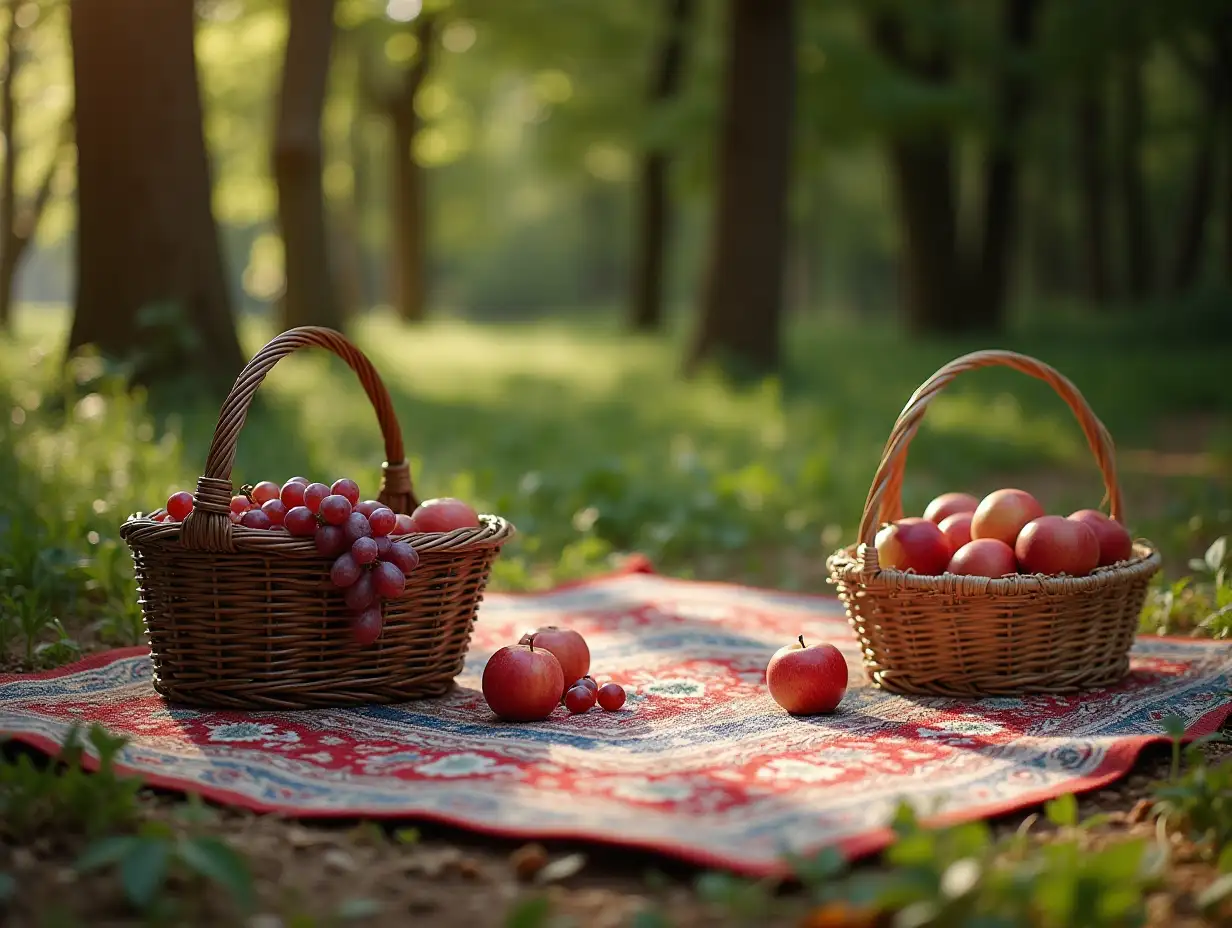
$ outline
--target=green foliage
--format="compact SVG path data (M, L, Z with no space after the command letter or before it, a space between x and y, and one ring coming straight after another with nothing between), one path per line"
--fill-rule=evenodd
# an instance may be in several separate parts
M137 912L151 912L162 902L168 879L177 871L199 877L223 890L242 911L252 909L254 895L252 875L245 859L224 841L214 836L177 835L165 822L148 822L136 834L107 836L90 844L77 860L77 868L81 873L113 867L117 872L126 900Z
M97 770L88 773L82 763L85 747L76 728L70 731L57 757L60 766L36 764L28 753L18 753L13 759L0 754L0 835L13 840L27 840L38 834L50 834L62 839L79 833L92 838L133 825L137 815L137 794L141 786L140 779L116 774L114 764L126 741L109 736L99 725L92 725L85 737L97 760Z
M1166 578L1153 584L1142 618L1143 631L1162 633L1191 633L1221 639L1232 637L1232 553L1228 549L1228 537L1222 536L1211 543L1201 558L1190 559L1189 567L1193 574L1169 582Z
M1203 745L1227 739L1217 731L1192 741L1183 751L1187 761L1185 772L1180 773L1176 757L1180 751L1179 736L1173 734L1174 758L1171 776L1167 781L1156 784L1153 793L1155 814L1164 817L1170 826L1181 831L1213 861L1219 861L1223 870L1232 859L1232 787L1232 759L1208 765L1202 751Z
M998 840L983 821L934 830L921 825L910 807L902 806L892 821L897 840L885 853L886 869L877 871L858 871L843 879L806 880L821 906L842 902L858 911L895 911L895 925L973 928L986 925L1059 928L1098 928L1141 924L1146 894L1158 883L1164 859L1158 850L1142 841L1121 841L1093 851L1074 836L1033 846L1024 831ZM1059 825L1079 825L1072 797L1049 804L1048 816Z

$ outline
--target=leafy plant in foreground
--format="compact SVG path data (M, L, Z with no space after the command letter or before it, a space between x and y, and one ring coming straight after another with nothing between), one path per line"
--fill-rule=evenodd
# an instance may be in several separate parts
M252 907L254 896L252 874L244 858L220 838L214 836L177 834L167 821L146 822L137 834L109 836L93 842L77 860L78 871L84 872L116 866L125 898L138 912L149 912L158 905L171 873L176 870L197 875L222 887L237 905L246 911Z
M87 772L82 763L84 752L78 728L71 729L57 757L61 765L35 765L29 754L21 753L14 760L0 759L0 834L18 840L39 833L62 835L81 832L88 837L96 837L110 830L130 825L137 817L137 794L142 784L138 778L122 776L115 772L114 762L126 741L111 736L100 726L93 724L85 736L99 758L96 772Z

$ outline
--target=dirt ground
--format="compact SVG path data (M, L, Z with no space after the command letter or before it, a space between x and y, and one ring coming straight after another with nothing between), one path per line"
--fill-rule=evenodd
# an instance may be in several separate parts
M519 902L542 896L550 903L553 920L524 923L606 928L634 924L639 913L654 907L680 928L737 924L730 913L716 911L699 901L691 887L699 871L663 858L624 850L554 844L542 847L475 836L445 828L422 827L417 842L398 840L395 829L351 822L321 825L212 808L206 830L223 835L249 858L258 884L259 912L242 923L255 928L340 924L399 926L415 923L445 926L502 926ZM80 843L47 834L24 847L0 846L0 871L12 874L20 888L8 924L16 928L57 925L126 926L144 923L126 915L119 882L114 875L80 876L70 867ZM1144 800L1151 782L1168 774L1167 749L1146 751L1131 775L1112 786L1080 797L1080 816L1107 813L1110 820L1089 832L1094 845L1128 835L1153 834L1155 826L1145 818ZM1168 889L1150 899L1151 926L1178 928L1210 924L1196 916L1192 897L1214 878L1209 866L1188 862L1185 844L1178 841ZM177 878L172 884L176 910L167 913L166 924L233 926L238 919L217 890ZM800 924L808 906L798 892L787 886L780 894L781 913L756 924ZM172 822L179 797L151 792L142 796L142 816ZM1017 830L1037 809L996 820L999 831ZM1030 827L1045 842L1054 828L1040 817ZM1207 748L1212 759L1229 752L1225 745ZM878 866L874 858L860 866Z

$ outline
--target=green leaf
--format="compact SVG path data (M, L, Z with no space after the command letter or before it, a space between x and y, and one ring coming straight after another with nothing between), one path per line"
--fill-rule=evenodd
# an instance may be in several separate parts
M355 920L372 917L379 914L383 911L383 907L379 901L368 897L351 897L340 903L336 911L337 917L344 920Z
M396 829L393 835L397 843L404 845L412 845L416 844L420 841L421 835L420 830L412 827Z
M125 836L113 836L101 839L90 844L77 860L75 866L78 871L85 872L116 863L123 858L133 849L140 839L135 836L127 835Z
M630 928L670 928L671 924L667 917L659 911L652 909L643 909L634 914L630 922Z
M1203 911L1210 911L1232 898L1232 873L1225 873L1219 877L1196 897L1196 903Z
M1045 804L1045 813L1048 820L1058 827L1072 827L1076 825L1078 820L1078 807L1076 797L1071 793L1067 793Z
M1187 727L1184 718L1176 714L1169 714L1162 720L1161 724L1164 731L1168 736L1174 739L1179 739L1184 737Z
M1221 536L1214 541L1208 548L1204 555L1204 561L1207 568L1213 573L1218 571L1222 565L1227 554L1227 550L1228 540L1226 536Z
M546 896L530 896L520 900L511 908L506 917L505 924L506 928L540 928L547 923L550 913L550 903Z
M236 903L245 910L251 909L255 900L252 874L245 859L226 843L220 839L208 836L199 836L183 842L179 849L179 857L191 869L224 888Z
M845 871L847 866L846 858L841 851L833 847L828 847L810 856L788 855L786 860L798 879L806 886L812 886L829 882Z
M1232 843L1224 847L1218 859L1217 866L1218 870L1223 873L1232 873Z
M126 895L136 908L145 911L153 902L165 883L169 865L171 848L168 842L160 839L140 838L120 862L120 879Z

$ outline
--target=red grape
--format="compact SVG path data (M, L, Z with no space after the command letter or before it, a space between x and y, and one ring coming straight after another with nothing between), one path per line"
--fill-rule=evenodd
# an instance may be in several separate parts
M601 708L606 711L616 711L624 704L626 696L624 689L620 685L613 683L608 683L598 689L597 700Z
M358 485L352 480L345 478L340 478L333 483L331 487L331 493L344 496L352 506L359 504L360 500L360 493Z
M376 541L369 537L363 537L356 540L352 545L350 553L356 562L361 565L365 565L370 564L377 560L378 554L378 549Z
M596 693L587 686L579 684L574 686L565 694L564 701L565 706L571 714L578 714L586 712L596 704Z
M301 476L296 476L289 479L286 483L298 483L306 487L311 482L308 478Z
M383 599L391 599L401 595L405 588L406 577L399 568L390 562L379 562L371 572L376 593Z
M354 507L354 510L361 513L366 517L370 516L372 512L379 508L382 508L384 504L376 500L364 500Z
M391 534L402 535L409 534L413 532L411 516L404 513L398 513L396 516L395 526Z
M261 507L274 525L283 525L288 511L287 507L280 499L276 497L265 502Z
M357 581L345 591L344 597L346 605L351 612L357 613L373 605L377 601L371 571L363 571Z
M383 560L387 560L392 543L391 539L387 535L374 538L377 545L377 558Z
M418 566L420 559L418 553L408 542L394 542L390 546L387 554L381 558L399 568L404 575L409 574Z
M311 483L304 489L304 503L310 511L315 514L319 511L321 503L324 499L330 495L329 488L325 485L321 483Z
M281 488L277 484L270 481L261 481L252 488L252 497L253 501L256 505L260 506L269 501L280 497Z
M271 528L273 524L268 514L261 509L251 509L244 513L240 520L240 524L248 528L265 530Z
M336 588L345 589L355 584L360 578L363 571L351 553L347 552L339 556L331 567L330 578Z
M283 485L280 491L280 497L283 503L290 509L295 507L304 505L305 488L306 484L293 480Z
M374 511L369 517L373 535L377 536L388 535L394 527L396 521L396 517L392 510L386 507L382 507Z
M173 519L177 521L181 521L193 510L193 498L192 494L185 491L178 491L170 496L167 502L166 509Z
M344 552L348 548L343 530L335 526L325 525L317 528L314 537L314 544L319 554L326 557L336 557Z
M379 604L375 604L366 608L361 612L350 617L350 627L357 642L363 646L372 645L380 636L383 629L383 619Z
M293 535L303 537L312 536L318 528L316 517L303 505L291 508L284 517L283 523L285 528Z
M241 516L253 506L251 502L246 496L240 495L236 495L231 498L230 505L231 514L236 517Z
M358 539L364 537L369 537L372 533L368 520L362 514L352 511L343 526L347 539L348 543L352 543Z
M326 523L337 526L341 526L346 522L352 511L351 503L344 496L333 494L320 501L319 514Z

